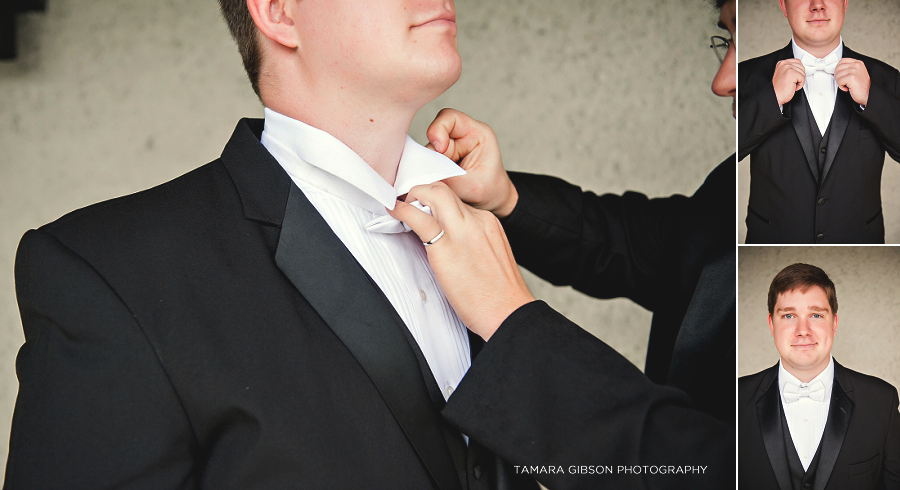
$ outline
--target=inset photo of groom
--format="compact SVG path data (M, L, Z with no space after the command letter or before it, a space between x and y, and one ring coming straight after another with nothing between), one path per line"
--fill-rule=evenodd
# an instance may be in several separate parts
M739 7L738 130L739 187L737 209L739 244L875 244L900 242L900 116L900 18L900 4L894 0L741 0Z
M738 486L742 489L876 489L900 487L900 418L897 387L900 382L900 362L896 353L900 350L900 304L895 299L900 293L900 251L895 247L741 247L739 251L739 293Z

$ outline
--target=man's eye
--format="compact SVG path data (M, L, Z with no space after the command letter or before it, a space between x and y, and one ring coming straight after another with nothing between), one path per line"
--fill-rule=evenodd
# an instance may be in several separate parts
M814 318L821 318L821 315L817 313L816 313L811 316Z
M782 318L787 319L791 319L793 318L793 314L787 313L789 314L784 314Z

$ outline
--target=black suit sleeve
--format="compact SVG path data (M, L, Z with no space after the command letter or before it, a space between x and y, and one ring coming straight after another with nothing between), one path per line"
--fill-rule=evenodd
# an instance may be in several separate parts
M532 475L552 490L585 488L648 489L726 489L734 480L734 428L694 409L684 392L650 382L637 368L612 349L538 300L516 310L500 327L485 346L443 410L443 415L462 431L526 473L532 467L545 467ZM702 474L673 474L675 467L703 467ZM609 466L611 474L578 475ZM650 465L666 468L667 474L648 474ZM621 466L649 465L646 470L627 472ZM733 397L733 389L721 387L723 396Z
M650 310L654 310L659 296L659 279L668 265L669 250L665 242L666 237L679 236L684 232L677 229L677 220L687 205L687 197L681 196L652 200L639 193L627 192L623 195L597 195L554 177L511 172L510 176L520 196L515 209L502 223L518 263L532 272L555 285L568 285L588 295L599 298L626 297Z
M94 268L50 234L34 230L24 236L18 251L15 270L18 301L26 340L18 355L16 365L19 389L12 425L4 489L168 489L195 488L192 455L196 447L187 417L155 354L132 313Z
M890 412L889 431L885 442L883 462L880 488L889 489L900 489L900 412L898 412L898 405L900 405L898 398L897 390L893 389L892 399L889 408Z
M636 192L627 192L622 195L597 195L554 177L511 172L510 177L520 195L516 207L502 222L517 262L532 272L555 285L568 285L588 295L599 298L625 297L652 311L657 311L661 303L671 299L672 277L696 274L703 265L704 257L714 250L733 247L733 236L726 226L733 222L734 156L717 166L691 199L680 195L650 199Z
M883 84L875 80L871 81L869 94L866 109L862 110L854 103L854 107L862 119L877 133L887 152L894 160L900 162L900 73L895 69L890 69L888 74L883 77L879 76L879 80L884 80ZM873 70L881 68L873 66Z
M738 94L738 141L739 145L738 160L742 160L761 144L776 130L791 120L788 116L780 111L772 82L758 81L759 74L753 73L747 75L755 75L752 81L747 76L742 76L741 85L742 89ZM746 65L742 63L740 67L741 73L749 72L759 69L756 65ZM764 79L772 77L770 72ZM783 110L788 111L787 106Z

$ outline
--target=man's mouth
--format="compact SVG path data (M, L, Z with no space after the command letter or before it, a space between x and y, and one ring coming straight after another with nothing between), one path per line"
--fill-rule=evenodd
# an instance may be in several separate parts
M448 26L452 25L455 26L456 17L454 12L449 11L445 11L434 17L426 21L419 24L413 26L413 27L434 26L439 26L443 25Z
M815 347L818 343L807 343L803 344L792 344L792 347L803 349Z

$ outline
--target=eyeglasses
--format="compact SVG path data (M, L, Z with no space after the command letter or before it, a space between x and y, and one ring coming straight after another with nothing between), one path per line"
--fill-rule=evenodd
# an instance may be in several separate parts
M727 53L728 49L732 42L732 41L724 38L720 36L713 36L710 38L711 44L709 47L713 49L714 52L720 63L722 63Z

